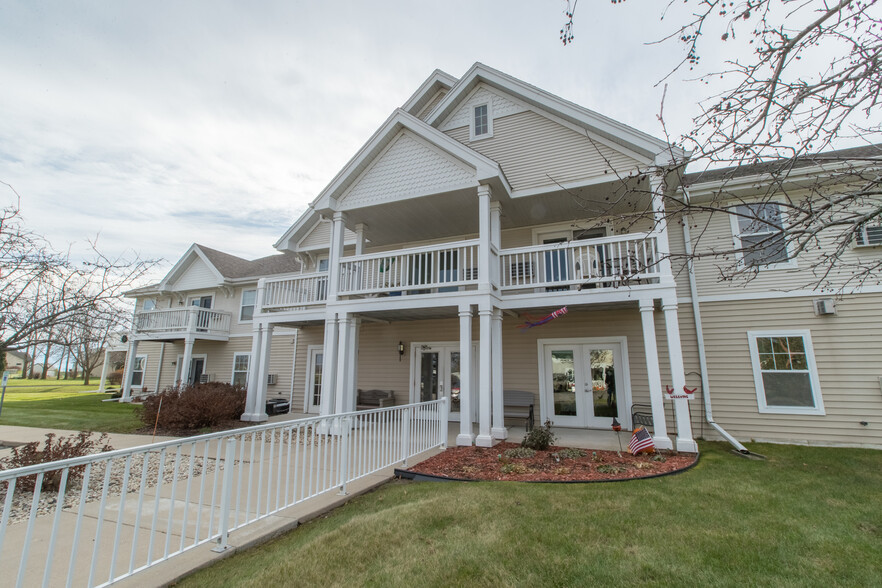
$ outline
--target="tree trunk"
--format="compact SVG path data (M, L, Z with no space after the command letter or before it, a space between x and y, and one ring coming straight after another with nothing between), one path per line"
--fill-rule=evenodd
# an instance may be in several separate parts
M65 351L64 379L66 380L69 379L69 374L70 352L70 347L68 346Z
M41 373L40 379L45 380L47 379L47 375L49 367L49 357L51 349L51 343L46 343L46 350L44 354L44 360Z
M83 345L83 350L82 357L83 361L82 363L84 379L84 385L88 385L90 380L90 352L88 342Z
M6 370L6 357L7 349L4 344L0 343L0 375Z

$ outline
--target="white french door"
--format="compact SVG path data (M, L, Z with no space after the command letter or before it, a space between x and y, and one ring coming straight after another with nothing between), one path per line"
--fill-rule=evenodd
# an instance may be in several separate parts
M412 344L411 385L411 402L423 402L445 397L449 399L449 420L460 421L460 350L458 341L448 343ZM477 346L473 344L472 381L472 407L473 419L476 415L477 403L476 385Z
M305 394L305 412L312 414L316 414L320 413L321 401L321 389L323 373L323 347L319 345L308 347L308 367Z
M573 427L611 428L613 416L626 428L630 427L630 391L625 340L580 339L571 341L541 342L543 358L542 389L544 413L556 426Z

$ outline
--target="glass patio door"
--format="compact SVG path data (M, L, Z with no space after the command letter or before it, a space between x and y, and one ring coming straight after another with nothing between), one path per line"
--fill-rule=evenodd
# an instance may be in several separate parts
M458 421L460 417L460 393L461 387L460 354L458 342L457 344L427 345L419 345L417 353L415 369L416 380L412 397L414 402L421 402L434 400L444 397L449 399L449 412L450 420ZM476 355L475 349L472 356Z
M621 363L621 345L617 343L607 344L589 344L547 345L545 354L546 370L546 406L554 424L559 426L603 428L611 427L613 416L624 422L617 395L622 377L616 374L616 369Z

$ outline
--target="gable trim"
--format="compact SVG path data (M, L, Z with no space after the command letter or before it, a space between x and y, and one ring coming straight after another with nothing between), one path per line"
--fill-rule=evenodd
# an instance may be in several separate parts
M195 242L194 243L161 281L158 286L158 291L166 291L170 290L170 284L180 279L185 271L191 265L194 256L204 262L220 284L224 282L224 277L210 261Z

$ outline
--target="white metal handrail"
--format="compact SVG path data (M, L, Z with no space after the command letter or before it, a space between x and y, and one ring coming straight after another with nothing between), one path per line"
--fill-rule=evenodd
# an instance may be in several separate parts
M608 285L632 280L655 279L661 275L656 237L650 233L633 233L625 235L534 246L503 250L500 254L500 289L511 290L538 287L566 287L585 284Z
M262 310L265 311L322 304L327 300L328 280L328 272L297 275L279 278L266 278Z
M3 505L0 520L0 563L11 586L104 586L137 573L171 557L211 542L225 549L230 532L335 488L345 493L349 483L446 443L448 406L445 399L422 403L256 426L0 472L0 496ZM57 492L43 489L51 480L59 486ZM35 489L21 490L30 478Z
M231 313L227 312L190 306L173 309L157 309L137 312L134 317L133 328L136 333L148 334L153 333L168 333L201 332L212 334L229 334L231 321Z
M478 283L478 240L467 240L437 245L395 250L379 253L344 258L340 260L340 272L339 293L345 295L384 293L442 288L446 291L454 291L460 287Z

